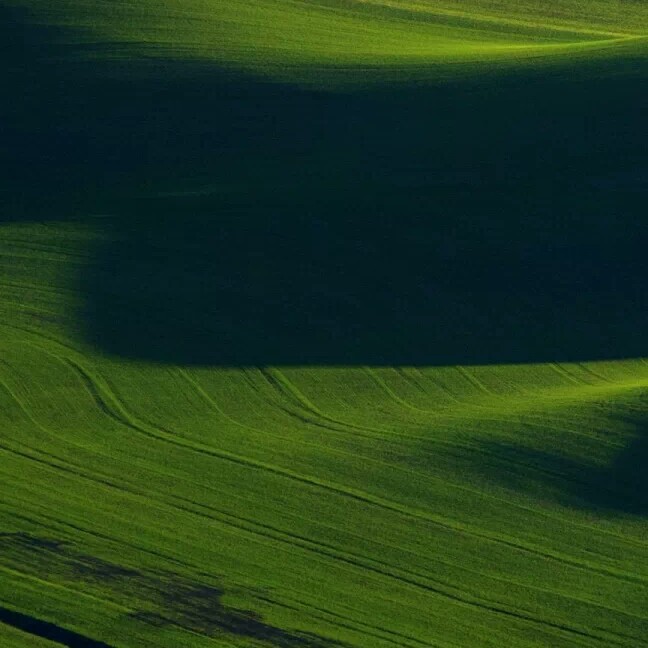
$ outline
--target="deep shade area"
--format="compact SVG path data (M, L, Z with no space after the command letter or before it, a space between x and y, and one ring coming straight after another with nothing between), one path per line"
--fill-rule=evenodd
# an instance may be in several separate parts
M103 642L94 640L72 631L63 628L55 624L43 621L27 615L0 606L0 622L7 624L13 627L35 636L40 637L71 648L110 648L109 645Z
M3 192L9 201L8 218L84 218L99 215L105 236L82 280L84 333L100 349L123 356L175 363L226 365L314 364L424 365L594 359L645 356L648 298L645 293L648 177L646 116L648 85L631 60L609 63L598 70L566 68L459 81L323 92L245 78L196 63L79 63L82 54L97 54L96 46L58 47L48 30L14 27L21 21L13 14L4 47L8 50L9 111L4 122L12 170Z
M112 588L118 597L120 591L128 591L134 595L143 609L134 609L129 615L144 622L151 628L180 627L195 633L225 640L243 638L278 648L343 648L344 644L308 633L291 632L265 622L259 614L245 610L228 607L222 600L224 592L220 587L199 582L188 581L175 574L153 573L134 570L79 552L69 543L22 533L0 533L0 554L4 560L11 559L20 563L23 569L30 571L46 582L62 578L72 587L82 591L84 583L100 581L106 588ZM54 624L0 606L0 621L28 633L74 648L111 648L106 643L94 640Z
M483 454L474 467L494 481L505 484L509 487L546 494L551 493L564 505L592 510L600 514L612 513L644 517L648 514L648 475L645 468L648 457L648 435L643 419L635 422L637 430L633 439L604 465L589 462L581 457L577 458L515 444L485 443L482 448L498 458L494 464L483 463ZM596 450L596 444L592 443L590 450Z

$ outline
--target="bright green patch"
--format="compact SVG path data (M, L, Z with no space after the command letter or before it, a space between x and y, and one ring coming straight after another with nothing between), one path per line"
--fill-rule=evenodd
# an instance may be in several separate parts
M573 1L532 6L509 2L437 2L385 0L267 0L259 3L246 0L148 0L144 2L94 2L67 0L55 4L23 0L22 4L34 10L38 20L72 27L77 30L73 38L87 45L87 55L120 58L153 57L208 61L270 76L310 84L329 79L333 70L360 68L386 71L389 77L432 77L448 74L447 65L478 67L534 65L556 62L572 56L589 57L614 55L616 46L630 47L645 55L644 39L648 32L648 11L638 2L581 4Z

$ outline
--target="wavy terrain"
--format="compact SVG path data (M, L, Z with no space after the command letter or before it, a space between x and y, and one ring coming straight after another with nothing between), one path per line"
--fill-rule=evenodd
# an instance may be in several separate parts
M435 368L183 368L101 357L71 336L75 298L68 281L88 264L88 235L69 225L13 225L3 229L2 368L2 601L4 606L112 646L241 645L314 646L645 645L647 627L646 488L648 364L644 361Z
M645 203L648 193L646 116L648 11L643 2L507 1L200 0L129 2L11 0L0 9L0 39L5 47L2 162L0 235L0 645L12 648L174 648L195 646L521 648L648 646L648 385Z
M339 82L342 69L355 78L354 70L362 68L364 82L373 77L392 82L398 78L449 76L477 67L483 74L486 64L512 67L558 63L566 56L575 56L584 60L638 52L645 58L648 29L648 13L643 3L630 0L589 2L586 10L578 0L556 0L542 4L507 0L459 2L455 0L270 0L255 3L248 0L153 0L135 3L80 0L65 0L55 3L44 0L12 0L8 5L28 9L38 23L73 29L62 42L75 46L74 56L125 61L137 58L214 61L227 67L317 86Z

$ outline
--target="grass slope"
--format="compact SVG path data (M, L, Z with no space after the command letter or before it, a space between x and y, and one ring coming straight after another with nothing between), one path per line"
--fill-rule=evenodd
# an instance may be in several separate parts
M269 0L261 3L242 0L154 0L139 3L66 0L54 4L41 0L12 0L11 5L29 8L40 22L75 28L71 40L81 46L88 57L152 57L216 61L224 65L311 85L330 84L341 69L371 68L379 78L437 76L446 64L454 64L451 74L456 74L457 63L469 68L497 62L518 66L526 62L543 64L571 55L589 58L635 48L645 56L648 14L644 4L628 0L612 3L600 0L588 4L586 12L577 0L545 3L540 7L524 2L472 2L409 0Z
M22 648L25 646L33 646L36 648L51 648L57 644L41 639L36 638L32 635L26 634L9 626L3 624L0 628L0 635L4 643L2 644L8 648Z
M648 366L644 361L450 368L280 368L217 369L154 365L103 357L71 337L75 299L68 280L86 265L88 236L72 225L19 225L3 230L2 373L2 605L115 646L248 645L265 636L268 645L289 646L435 646L533 646L644 645L647 627L646 494L645 476Z
M578 3L424 2L47 2L12 1L2 26L10 104L2 109L12 163L1 189L6 206L0 231L0 642L11 646L70 645L120 648L198 646L356 647L648 646L647 436L644 261L646 176L644 114L646 10L642 3L589 2L586 17ZM524 57L560 66L526 66Z

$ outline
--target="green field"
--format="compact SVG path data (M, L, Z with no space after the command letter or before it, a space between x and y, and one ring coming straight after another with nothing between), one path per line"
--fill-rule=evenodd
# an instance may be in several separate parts
M38 23L72 30L65 42L80 45L82 56L119 59L149 58L202 61L311 85L331 83L343 68L356 78L358 68L371 69L374 75L394 81L394 76L438 76L439 68L499 64L513 65L554 63L569 55L587 59L611 56L612 51L645 50L648 16L644 3L633 0L594 0L585 9L578 0L553 0L541 7L531 1L493 0L312 0L267 0L263 2L240 0L148 0L144 2L98 2L94 0L11 0L8 4L28 9ZM455 76L456 68L445 73Z
M177 648L205 646L303 648L648 647L648 309L646 247L648 240L648 4L631 0L469 0L123 0L7 0L0 5L2 64L0 218L0 647Z

